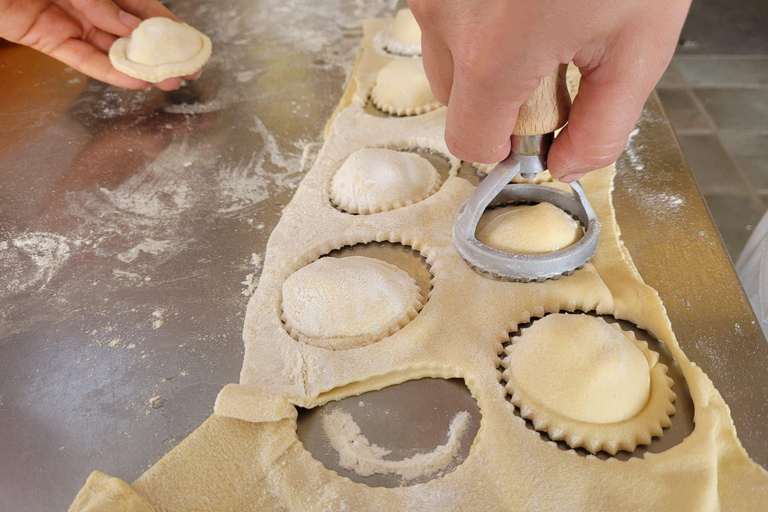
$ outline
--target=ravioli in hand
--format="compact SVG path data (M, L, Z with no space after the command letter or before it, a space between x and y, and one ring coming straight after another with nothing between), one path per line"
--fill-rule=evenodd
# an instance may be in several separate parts
M161 82L167 78L191 75L202 68L211 56L212 44L209 38L189 25L161 17L146 19L136 28L130 36L117 39L110 49L109 57L113 67L130 76L153 83Z

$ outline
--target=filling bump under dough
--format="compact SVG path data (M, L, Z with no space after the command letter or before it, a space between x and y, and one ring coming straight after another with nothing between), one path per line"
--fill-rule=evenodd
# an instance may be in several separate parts
M371 93L371 99L376 107L386 113L401 116L406 116L422 114L436 109L441 106L433 94L424 70L421 59L413 59L397 58L382 68L379 72Z
M440 185L440 177L433 165L426 159L414 153L377 148L364 148L350 155L334 176L331 185L331 201L346 212L360 214L378 213L391 210L421 201L437 191Z
M384 49L394 54L408 56L417 56L421 55L421 31L412 13L409 9L401 9L397 13L389 30L380 33L380 43Z
M375 342L395 332L416 316L422 305L420 290L414 279L398 267L377 259L359 256L351 256L343 258L321 258L292 274L283 284L283 319L290 334L300 341L313 345L336 350L362 346Z
M674 413L671 379L666 376L666 366L658 362L658 354L648 349L647 345L615 324L609 324L603 319L584 314L556 313L535 321L514 340L503 363L509 391L513 394L512 402L520 408L522 416L532 420L537 430L547 430L554 439L565 439L571 447L583 446L593 452L603 450L614 453L620 449L634 449L637 444L647 444L652 436L662 434L661 428L669 425L669 414Z
M583 236L583 231L579 223L568 214L559 208L549 203L544 202L533 206L519 206L510 208L495 216L486 222L481 222L477 234L478 241L493 248L516 254L543 254L563 249L577 242Z

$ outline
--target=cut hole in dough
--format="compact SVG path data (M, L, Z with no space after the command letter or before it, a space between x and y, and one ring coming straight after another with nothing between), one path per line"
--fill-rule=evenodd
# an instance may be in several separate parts
M577 242L583 235L583 229L579 223L563 210L549 203L544 202L532 206L525 205L497 208L487 211L480 220L476 233L477 240L490 247L516 254L543 254L566 248Z
M639 444L648 444L653 436L661 436L663 427L670 426L669 415L674 413L672 383L666 374L666 366L658 362L658 354L648 349L647 345L616 325L591 315L558 313L549 315L535 322L514 339L502 364L512 403L519 407L523 417L531 420L537 430L546 430L553 440L563 439L573 448L582 446L592 453L602 450L614 454L621 449L632 451Z
M371 93L371 99L374 105L380 110L391 115L404 116L416 115L426 113L442 107L433 94L423 68L422 59L395 59L380 70L377 77Z
M351 256L343 258L321 258L292 274L283 285L283 300L282 304L283 320L289 333L297 340L315 346L336 350L365 346L385 338L400 329L417 315L422 306L422 295L414 279L398 267L377 259L360 256Z
M405 8L398 11L389 29L379 34L378 38L382 48L388 52L397 55L412 57L421 56L421 33L420 28L413 15L410 9Z
M440 185L440 177L434 166L426 159L414 153L380 148L364 148L350 155L333 177L330 190L330 199L335 206L346 212L356 214L368 214L388 211L418 202L428 197L438 190Z
M371 486L393 487L408 486L439 478L455 469L468 457L481 421L481 412L470 391L461 379L424 378L410 381L338 400L312 409L299 409L297 434L306 449L327 468L356 482Z
M201 69L211 56L212 44L208 37L187 24L179 23L163 17L145 19L129 36L118 39L110 48L109 57L113 66L120 71L132 77L154 83L160 82L168 78L189 75Z

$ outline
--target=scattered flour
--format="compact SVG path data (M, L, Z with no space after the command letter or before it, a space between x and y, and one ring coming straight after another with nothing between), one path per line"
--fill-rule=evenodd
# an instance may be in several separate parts
M157 255L163 253L171 247L171 242L166 240L155 240L147 237L145 240L132 248L117 255L117 258L124 263L130 263L137 259L142 252L153 255Z
M431 452L417 454L402 460L389 460L383 459L392 451L370 443L350 414L340 409L336 409L325 415L322 419L323 428L332 446L339 454L339 464L342 468L353 471L362 476L369 476L375 474L398 474L406 481L435 474L446 468L458 453L461 443L470 421L470 414L466 411L459 412L451 421L448 434L448 441Z
M0 243L0 272L6 285L0 289L0 297L24 291L33 288L40 290L44 288L53 277L64 265L71 255L71 246L78 246L82 241L74 241L57 234L41 232L30 232Z

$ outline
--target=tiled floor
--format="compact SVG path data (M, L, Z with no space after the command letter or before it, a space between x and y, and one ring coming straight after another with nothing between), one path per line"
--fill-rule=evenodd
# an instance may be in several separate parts
M715 56L711 55L684 55L682 47L657 86L657 90L687 160L733 260L737 259L753 228L760 219L768 204L768 55Z

